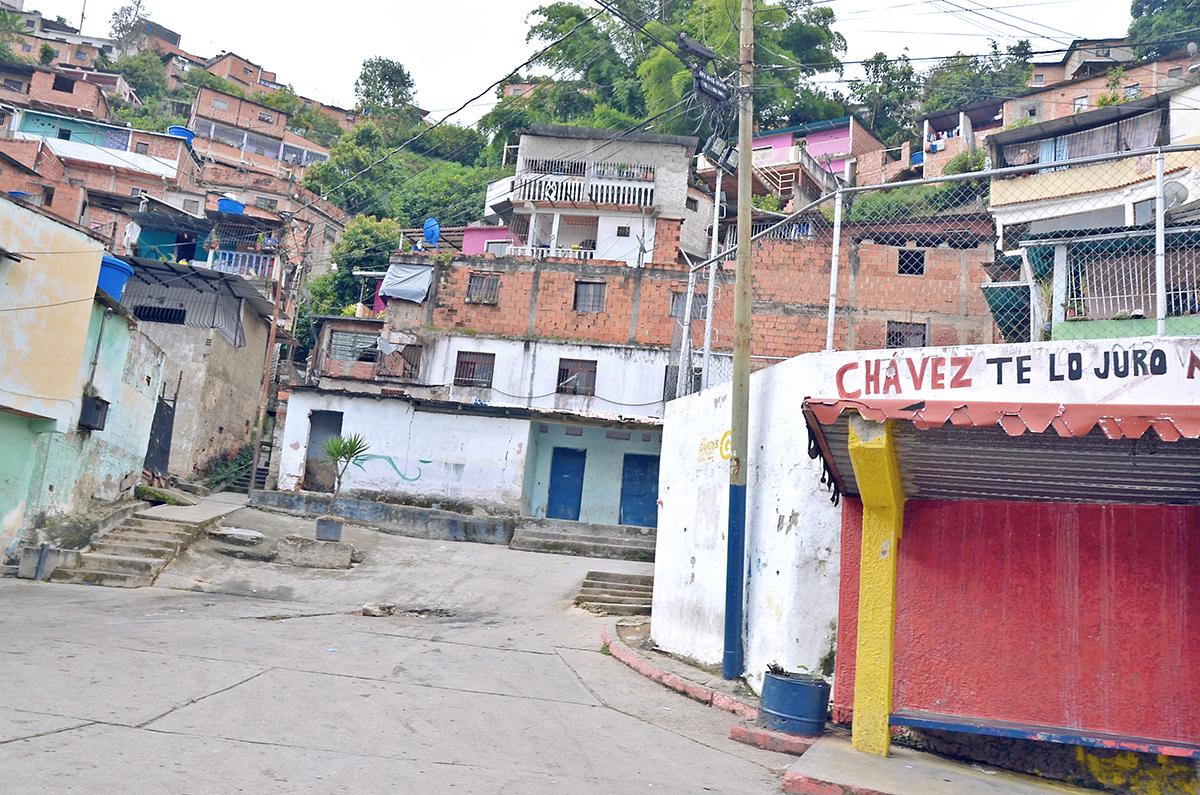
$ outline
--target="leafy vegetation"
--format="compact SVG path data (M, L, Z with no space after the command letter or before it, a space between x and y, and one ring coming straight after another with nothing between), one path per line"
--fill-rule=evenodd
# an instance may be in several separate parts
M1162 57L1186 48L1187 44L1197 39L1196 31L1200 26L1200 6L1188 0L1133 0L1131 9L1132 21L1127 34L1128 39L1133 46L1134 54L1139 58Z

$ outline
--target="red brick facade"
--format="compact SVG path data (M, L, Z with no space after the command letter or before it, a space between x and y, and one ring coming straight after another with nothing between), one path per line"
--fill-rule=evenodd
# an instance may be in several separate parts
M231 127L252 131L255 135L282 140L288 118L288 114L267 106L231 95L205 88L200 91L194 106L193 115L193 126L198 135L206 135L204 120L211 121Z

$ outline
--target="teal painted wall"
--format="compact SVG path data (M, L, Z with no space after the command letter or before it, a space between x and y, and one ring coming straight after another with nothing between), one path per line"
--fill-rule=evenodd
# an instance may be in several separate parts
M141 256L148 259L160 259L164 257L173 262L177 259L177 245L178 239L176 234L157 230L143 229L138 240L138 244L141 249Z
M5 451L0 457L0 546L0 559L7 560L14 550L19 530L25 518L25 500L33 467L37 437L30 420L5 413L0 413L0 450Z
M22 132L53 138L58 137L59 129L66 129L71 131L70 140L98 146L105 146L105 136L101 128L83 121L61 118L54 116L44 116L35 112L28 112L23 115L20 127Z
M614 525L619 522L621 485L625 454L659 455L661 448L661 432L628 431L630 440L609 439L605 428L582 427L582 436L567 436L566 427L581 427L541 422L531 422L530 458L535 459L531 469L533 474L532 483L527 476L525 488L529 515L545 517L548 502L550 465L554 446L587 450L579 521ZM649 435L649 441L643 441L643 435ZM546 433L540 431L544 425Z
M111 501L124 497L140 477L158 393L164 357L162 351L124 318L112 313L102 322L107 309L99 303L93 305L83 364L79 376L79 391L86 386L102 325L103 332L94 382L96 395L111 402L103 431L84 430L74 426L66 433L40 433L26 500L26 527L41 524L45 519L82 511L92 499Z

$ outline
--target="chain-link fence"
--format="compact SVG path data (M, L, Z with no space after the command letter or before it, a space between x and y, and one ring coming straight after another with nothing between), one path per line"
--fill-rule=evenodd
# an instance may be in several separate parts
M1140 336L1200 334L1200 146L1176 146L1092 155L1093 139L1075 132L1056 138L1024 141L992 147L993 164L981 153L962 155L934 179L842 188L778 219L756 211L753 226L752 366L756 369L805 352ZM671 378L678 396L731 379L736 226L732 221L719 227L720 254L711 262L697 263L690 291L691 320L679 313L672 353L676 373L691 372L691 378ZM1115 122L1100 143L1119 145L1123 128ZM1090 156L1066 158L1071 151Z

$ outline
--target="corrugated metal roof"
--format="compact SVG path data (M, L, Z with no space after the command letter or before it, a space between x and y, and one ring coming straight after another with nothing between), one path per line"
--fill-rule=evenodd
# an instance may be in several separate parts
M913 499L959 499L1112 503L1121 504L1200 504L1200 428L1174 418L1162 427L1183 426L1194 431L1167 443L1158 432L1166 408L1195 417L1198 407L1094 406L1087 413L1067 410L1042 424L1045 414L1039 412L1036 424L1042 429L1015 435L987 412L959 412L953 425L935 422L928 415L920 425L910 416L880 416L880 409L863 406L863 415L876 414L871 419L907 419L894 425L897 453L905 495ZM859 492L848 450L848 420L851 401L809 401L806 406L811 431L821 435L822 450L841 491L856 497ZM1073 421L1078 416L1102 415L1095 422L1054 425L1065 415ZM1022 418L1022 429L1034 430L1024 423L1021 407L1009 407L1012 412L1003 416ZM985 422L964 421L979 415ZM1053 425L1057 433L1043 432ZM1157 433L1144 432L1153 426ZM1146 409L1141 416L1134 409Z

